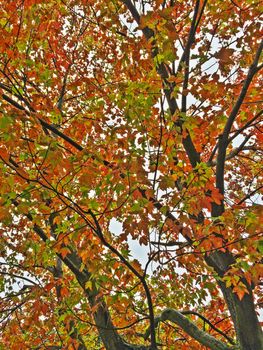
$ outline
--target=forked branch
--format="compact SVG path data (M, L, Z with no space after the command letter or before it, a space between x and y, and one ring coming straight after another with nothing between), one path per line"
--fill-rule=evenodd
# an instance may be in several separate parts
M157 327L160 322L169 321L174 323L181 327L183 330L185 332L201 344L213 350L233 350L238 348L234 345L229 345L217 339L206 332L200 329L191 321L180 312L173 309L168 308L162 312L159 316L155 318L155 326ZM147 337L147 333L146 331L145 337Z

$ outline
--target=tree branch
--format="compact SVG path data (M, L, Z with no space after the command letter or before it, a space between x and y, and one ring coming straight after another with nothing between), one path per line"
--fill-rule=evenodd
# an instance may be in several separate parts
M257 51L253 62L250 67L239 96L231 112L227 121L223 132L219 139L218 146L218 152L216 172L216 185L220 192L220 193L224 194L224 169L225 165L226 151L228 144L229 133L230 133L232 126L241 106L246 95L251 82L254 76L258 71L258 67L257 67L259 59L263 49L263 39L259 46ZM217 216L221 215L224 207L223 203L220 205L214 206L214 210L211 216Z
M228 140L228 144L234 139L241 134L241 132L251 126L251 124L255 121L263 114L263 110L262 110L255 115L255 116L239 129L237 130L236 131Z
M199 9L200 1L201 0L197 0L195 6L194 13L191 25L190 31L189 31L187 43L183 54L184 58L181 63L181 64L185 63L185 69L183 85L182 90L182 105L181 109L182 113L186 113L187 107L187 95L185 92L188 86L189 74L189 67L190 53L191 47L194 42L195 38L195 33L197 28L196 26L196 22Z
M218 333L220 334L227 339L230 344L235 345L235 342L223 332L218 328L213 325L208 319L199 313L194 311L181 311L181 314L186 315L190 315L192 314L197 316L203 320L206 323L214 330Z
M180 111L176 100L172 95L174 88L174 83L171 83L167 80L169 76L166 66L163 62L158 64L156 69L162 80L164 85L164 91L168 104L170 112L173 115L176 111ZM191 164L194 168L200 161L200 155L196 150L189 133L182 141L184 147ZM130 12L135 21L140 25L140 16L136 8L130 0L122 0L122 2L127 8ZM143 33L147 40L154 38L154 31L146 26L141 29ZM156 40L152 40L152 58L155 58L158 54L158 48L155 41ZM195 19L192 26L192 30L190 34L191 35L190 39L192 40L192 35L195 31ZM191 45L192 41L189 41L189 45ZM197 0L198 5L200 0Z
M160 322L163 322L168 320L175 323L183 329L183 331L195 339L200 343L208 347L213 350L231 350L237 349L234 344L233 340L226 336L223 332L213 325L204 317L198 313L193 312L189 311L180 312L173 309L167 308L169 309L164 310L161 314L155 318L155 327L157 327ZM194 314L203 319L207 323L216 331L225 337L233 346L229 346L221 341L212 336L206 332L201 330L191 321L182 314ZM148 338L150 332L148 328L143 336L145 340Z
M252 124L263 114L263 110L262 110L255 115L255 116L239 129L235 131L233 135L228 139L228 144L229 144L247 128L252 127ZM208 161L207 164L210 166L216 165L216 161L213 161L213 159L215 155L218 148L218 144L217 143L212 151Z
M247 135L243 141L239 146L235 148L227 155L226 154L225 161L233 158L237 155L243 150L247 150L251 149L251 146L249 146L245 147L246 143L248 142L252 135ZM213 166L217 164L217 161L212 161L208 163L210 164L208 165ZM254 147L253 148L254 150Z
M147 283L144 277L140 275L140 274L118 250L114 247L105 239L98 221L96 217L92 212L90 209L90 214L92 217L95 223L97 229L96 232L99 238L104 245L105 246L109 248L115 255L119 257L120 261L132 271L135 276L139 279L143 286L145 292L148 305L150 323L151 345L151 349L153 350L157 350L154 321L154 315L152 299L150 291Z
M221 341L212 336L206 332L200 329L192 322L181 313L173 309L165 309L159 317L159 322L168 320L178 325L189 335L195 339L201 344L208 347L213 350L228 350L236 348L234 346L229 346Z
M237 203L237 205L240 205L248 199L254 195L258 192L263 188L263 185L262 185L258 187L254 190L248 194Z
M96 310L93 315L97 329L104 344L107 350L152 350L152 347L142 345L140 346L126 343L118 333L112 322L109 311L103 299L99 294L100 292L93 282L91 290L85 287L86 282L90 280L91 275L87 268L83 268L81 259L73 248L67 246L70 252L63 258L61 254L57 253L56 254L71 271L74 275L88 298L90 306ZM34 223L33 229L38 236L45 242L48 240L48 236L40 226ZM33 216L29 213L24 215L31 221L33 221ZM20 204L14 200L12 202L16 207Z

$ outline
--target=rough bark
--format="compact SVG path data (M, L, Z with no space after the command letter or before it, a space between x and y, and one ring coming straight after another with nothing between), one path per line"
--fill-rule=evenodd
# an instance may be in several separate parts
M233 321L238 341L240 345L240 350L263 350L263 333L258 320L256 312L251 289L249 290L249 294L245 294L241 301L239 300L236 294L230 288L226 288L224 283L219 283L222 291Z
M251 286L244 280L244 282L250 294L245 294L241 301L231 288L227 288L224 282L218 280L218 284L223 294L233 321L240 350L263 350L263 333L256 313ZM216 252L206 257L207 264L214 268L218 275L222 277L235 260L230 253Z
M160 319L161 321L165 321L168 320L175 323L181 327L186 333L195 339L201 344L208 347L213 350L227 350L234 349L234 347L233 346L229 346L205 332L201 330L193 323L189 320L183 315L179 312L173 309L167 309L162 312Z

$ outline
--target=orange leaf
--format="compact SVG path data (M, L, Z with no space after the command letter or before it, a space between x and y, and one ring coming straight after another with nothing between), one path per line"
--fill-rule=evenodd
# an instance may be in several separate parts
M63 285L60 291L62 297L66 297L69 296L70 293L68 288L64 286Z
M69 248L65 247L64 247L60 249L60 253L63 259L64 258L70 253L70 252Z
M5 162L9 162L9 155L5 147L3 146L1 146L0 149L0 158L2 158Z
M222 47L214 56L219 59L219 60L222 65L229 64L233 63L232 55L235 50L234 49L226 48Z

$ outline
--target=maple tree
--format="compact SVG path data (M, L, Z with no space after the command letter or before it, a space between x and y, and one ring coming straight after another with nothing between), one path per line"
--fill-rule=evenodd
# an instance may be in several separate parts
M263 44L260 23L262 4L257 0L196 1L170 0L1 0L0 37L0 202L1 258L0 262L1 314L0 349L104 349L113 350L136 349L164 349L263 350L263 337L257 313L262 300L260 281L262 274L262 209L260 195L262 189L261 142ZM144 248L147 258L138 262L131 248L132 241Z

